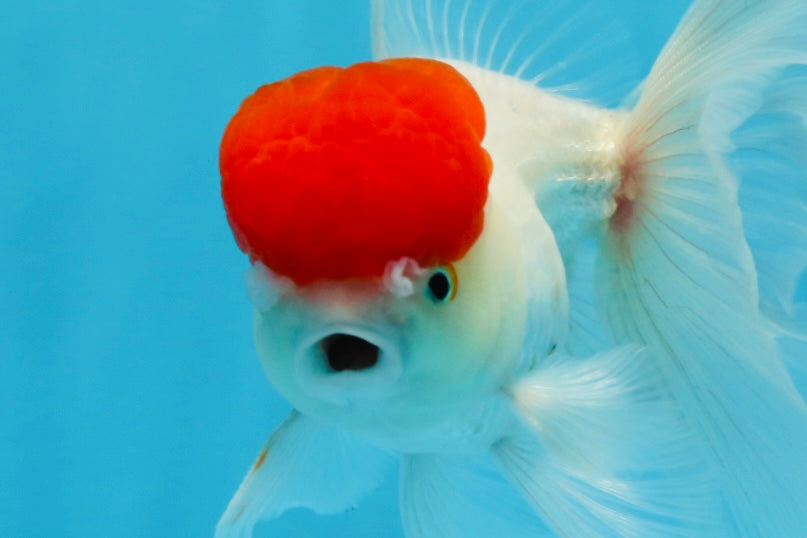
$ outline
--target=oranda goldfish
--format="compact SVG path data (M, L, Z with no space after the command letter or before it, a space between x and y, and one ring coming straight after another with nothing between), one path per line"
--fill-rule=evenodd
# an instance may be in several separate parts
M372 2L373 61L343 67L318 67L260 88L243 102L224 132L220 156L223 201L238 245L249 257L248 288L255 307L254 332L260 359L269 381L296 408L261 451L217 526L217 538L251 536L254 524L300 506L326 515L352 508L398 465L402 525L407 538L532 537L807 537L807 406L799 389L798 343L807 333L793 287L807 263L807 71L807 3L803 0L695 0L643 82L616 107L573 97L585 84L552 84L554 74L572 64L541 61L557 43L578 44L573 55L597 52L607 64L609 36L595 2L504 2L504 10L477 0L376 0Z

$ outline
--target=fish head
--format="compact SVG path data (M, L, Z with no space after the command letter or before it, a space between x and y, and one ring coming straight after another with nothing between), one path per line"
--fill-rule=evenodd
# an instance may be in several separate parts
M524 339L526 312L526 281L519 245L507 231L508 220L492 215L486 221L485 230L466 255L453 263L427 268L406 257L388 263L382 277L316 282L301 287L258 263L248 272L248 286L255 307L254 336L261 363L272 385L299 410L333 424L364 433L370 437L436 435L444 423L500 389L511 376Z

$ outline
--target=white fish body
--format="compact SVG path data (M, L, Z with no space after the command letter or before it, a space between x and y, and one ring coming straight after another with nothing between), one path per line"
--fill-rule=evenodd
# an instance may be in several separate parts
M379 300L343 299L369 294L355 285L311 287L302 299L264 268L256 267L252 296L269 300L256 312L256 341L270 380L298 409L272 437L220 521L216 537L249 536L256 521L302 505L324 514L347 510L378 485L395 459L401 458L401 514L407 538L590 536L800 536L807 527L807 406L789 374L779 346L805 337L787 292L807 262L804 194L807 169L802 161L777 168L780 182L761 173L776 159L777 135L807 142L807 75L785 69L807 63L807 4L798 0L696 0L659 58L630 110L613 110L578 101L495 70L479 60L479 34L464 30L476 3L374 1L374 49L377 57L425 55L449 62L468 79L484 103L487 125L484 145L494 162L484 233L457 267L463 291L448 308L458 327L476 327L474 334L443 336L446 326L413 303L419 274L403 261L390 264L405 291ZM406 349L404 359L392 353L372 372L352 372L335 385L314 368L303 373L276 358L298 356L299 341L342 331L361 336L385 349ZM773 248L762 246L765 230L786 232ZM418 338L394 343L401 326ZM768 114L772 122L755 129L750 119Z

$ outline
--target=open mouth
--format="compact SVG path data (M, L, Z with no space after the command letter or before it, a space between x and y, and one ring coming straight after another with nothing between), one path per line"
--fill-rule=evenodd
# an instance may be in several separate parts
M376 399L384 395L389 387L400 377L402 365L398 348L389 339L376 332L359 326L341 325L325 327L308 339L300 346L296 361L296 373L300 387L314 397L342 405L358 400Z
M380 347L362 338L349 334L337 333L323 338L319 344L328 365L335 373L347 370L361 371L374 367L378 362L380 354Z

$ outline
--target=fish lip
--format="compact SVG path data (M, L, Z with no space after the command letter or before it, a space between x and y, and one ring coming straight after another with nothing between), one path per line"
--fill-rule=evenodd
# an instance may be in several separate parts
M402 375L402 364L400 346L391 338L379 331L360 324L344 323L332 323L319 328L303 340L298 347L295 358L295 373L301 389L311 397L342 406L365 401L375 401L384 397ZM334 334L345 334L366 340L379 348L378 362L372 367L365 370L346 370L337 372L331 369L319 345L323 339Z

